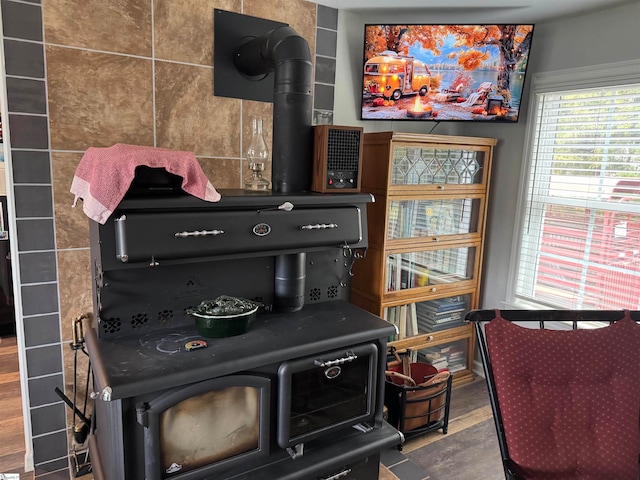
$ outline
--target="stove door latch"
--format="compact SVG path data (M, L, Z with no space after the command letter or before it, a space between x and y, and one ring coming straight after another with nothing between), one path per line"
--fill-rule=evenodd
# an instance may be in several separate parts
M136 412L137 422L144 427L149 427L149 404L145 402L140 402L135 407Z
M295 460L295 459L300 457L303 456L304 452L304 443L300 443L292 447L287 447L286 450L290 457Z
M366 423L359 423L357 424L352 426L352 428L353 428L364 433L368 433L374 429L374 427Z

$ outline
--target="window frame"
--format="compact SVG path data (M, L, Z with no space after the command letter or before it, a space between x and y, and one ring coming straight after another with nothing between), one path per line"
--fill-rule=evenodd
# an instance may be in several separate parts
M537 124L536 119L539 103L539 94L594 88L599 88L640 83L640 60L632 60L587 67L583 67L549 72L541 72L533 75L529 97L529 106L527 116L525 137L517 202L507 284L507 289L504 302L506 308L527 309L541 309L558 308L546 304L524 300L516 297L519 263L525 225L526 211L530 208L527 199L531 173Z

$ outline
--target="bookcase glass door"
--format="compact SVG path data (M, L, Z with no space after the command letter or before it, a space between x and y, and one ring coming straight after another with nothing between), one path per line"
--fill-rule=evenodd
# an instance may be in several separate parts
M395 341L414 336L444 331L449 329L466 325L464 319L471 306L471 294L460 294L443 298L416 302L402 305L386 307L383 312L384 319L397 326L398 334L389 340Z
M465 246L436 249L429 249L400 253L392 253L387 256L386 279L386 293L435 285L440 285L472 280L474 275L476 246Z
M368 208L369 246L367 256L354 264L350 301L395 324L399 333L389 338L390 343L400 354L410 352L411 362L423 361L454 370L453 384L463 384L473 379L474 333L472 326L462 320L468 311L478 307L480 292L480 272L483 249L492 158L497 139L487 138L393 132L373 132L364 134L363 151L362 188L376 195L376 202Z
M446 369L453 373L459 372L470 368L468 354L468 338L432 346L419 350L417 354L418 361L429 363L440 371Z
M474 233L478 233L480 222L480 213L481 202L480 198L466 197L462 198L445 198L406 200L390 200L389 205L389 217L387 233L388 240L430 237L436 237Z
M485 154L481 151L462 148L446 148L411 146L398 146L393 149L391 180L391 185L415 185L446 184L465 185L482 183L483 179L482 171L484 167Z

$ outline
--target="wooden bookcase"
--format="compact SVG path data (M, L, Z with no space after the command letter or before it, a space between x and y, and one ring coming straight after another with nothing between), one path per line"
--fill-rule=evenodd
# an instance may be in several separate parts
M389 341L400 351L411 350L413 357L430 363L439 368L447 368L454 374L454 385L473 380L474 337L472 327L463 321L467 312L478 307L480 288L490 170L495 139L452 136L382 132L364 134L362 177L362 190L374 194L375 202L367 205L369 244L365 258L355 262L351 287L351 302L394 323L399 333Z

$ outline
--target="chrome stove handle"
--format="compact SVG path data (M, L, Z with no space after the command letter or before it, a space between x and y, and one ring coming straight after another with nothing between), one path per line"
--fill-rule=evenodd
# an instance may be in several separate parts
M312 224L302 225L299 230L314 230L329 229L333 229L338 227L338 225L334 223L331 223L327 224Z
M348 468L345 468L344 470L336 474L329 477L322 477L321 480L336 480L345 477L350 474L352 470Z
M359 357L352 351L346 351L347 356L333 360L326 361L320 360L314 360L314 364L320 367L329 367L337 365L341 365L348 362L351 362L357 359Z
M210 236L216 236L226 233L222 230L203 230L199 231L189 231L177 232L173 235L177 238L195 237Z

